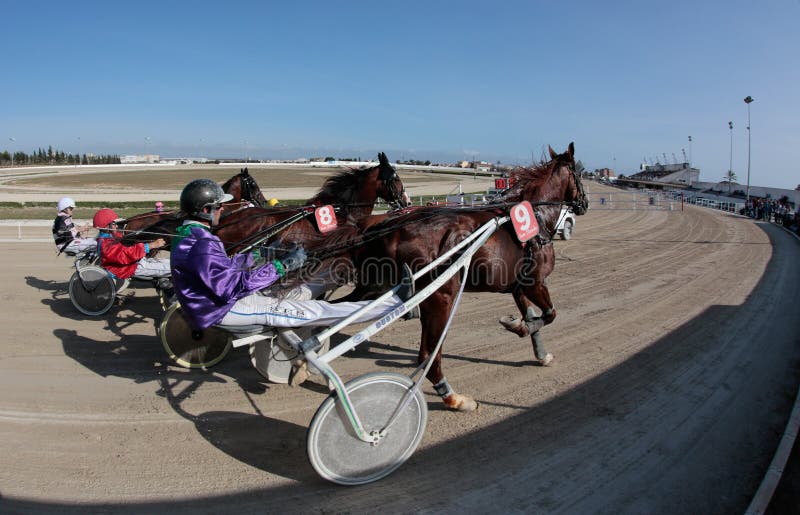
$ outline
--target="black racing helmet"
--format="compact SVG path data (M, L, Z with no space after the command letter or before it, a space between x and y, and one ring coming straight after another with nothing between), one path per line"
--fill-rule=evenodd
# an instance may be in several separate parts
M180 198L180 209L189 215L204 219L209 221L213 221L213 214L202 213L203 208L207 206L214 206L232 200L232 195L225 193L217 183L209 179L196 179L187 184L182 190Z

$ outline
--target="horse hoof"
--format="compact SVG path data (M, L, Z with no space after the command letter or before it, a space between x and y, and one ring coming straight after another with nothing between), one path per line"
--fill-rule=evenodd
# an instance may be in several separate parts
M549 366L552 362L554 358L554 357L551 353L547 353L544 357L544 358L540 359L540 366Z
M470 397L459 394L452 394L442 399L449 409L456 411L473 411L477 409L477 402Z
M292 371L289 378L289 382L290 386L294 387L298 386L307 380L310 375L307 362L304 361L300 364L292 367Z
M520 337L524 337L529 335L530 333L525 323L523 323L522 319L516 317L512 315L501 317L499 321L503 327L507 330L516 334Z

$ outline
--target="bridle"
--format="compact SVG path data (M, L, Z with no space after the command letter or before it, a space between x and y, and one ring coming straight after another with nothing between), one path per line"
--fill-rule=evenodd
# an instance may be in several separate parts
M585 191L584 189L578 173L576 172L574 162L568 166L569 170L578 192L578 198L572 201L570 204L576 215L581 215L585 214L588 208L588 204Z
M240 183L240 195L243 200L247 200L257 205L258 207L265 208L265 203L262 195L259 196L262 198L256 198L258 197L255 192L261 192L251 175L245 175L240 173L239 177Z
M388 170L382 167L379 173L379 177L387 190L391 198L389 204L392 210L401 209L406 206L403 199L405 195L405 191L404 186L400 180L399 176L392 167L388 167L392 174L386 173ZM399 181L401 185L398 192L396 185Z

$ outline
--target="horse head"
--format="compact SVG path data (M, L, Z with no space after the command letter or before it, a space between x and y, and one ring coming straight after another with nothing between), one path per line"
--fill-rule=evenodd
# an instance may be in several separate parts
M255 180L249 173L248 168L243 168L238 176L239 180L240 194L240 200L246 200L251 202L258 207L267 207L267 201Z
M582 184L575 169L574 144L572 142L564 153L559 154L549 147L550 160L532 168L524 168L515 170L512 174L515 184L503 193L502 198L503 202L519 202L525 199L534 205L547 222L548 227L553 229L562 205L567 204L578 214L584 214L588 206Z
M580 174L575 170L574 149L574 143L570 142L567 151L563 154L558 154L550 147L548 147L552 163L559 163L566 168L568 175L564 175L567 181L561 180L565 187L562 199L571 205L573 211L579 216L585 214L588 209L588 199L581 181Z
M230 203L233 204L248 202L260 207L267 207L267 202L254 178L249 173L248 168L244 168L236 175L232 177L222 185L222 190L234 196Z
M411 200L405 191L404 186L395 169L391 165L385 153L379 153L378 178L381 183L377 191L378 196L391 205L395 209L405 208L411 204Z

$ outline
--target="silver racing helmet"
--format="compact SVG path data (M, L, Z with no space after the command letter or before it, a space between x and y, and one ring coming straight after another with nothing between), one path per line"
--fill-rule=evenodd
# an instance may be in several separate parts
M225 202L232 200L232 195L225 193L217 183L209 179L197 179L190 182L183 188L180 198L180 209L191 216L213 222L213 213L204 213L203 208L208 206L212 207Z

